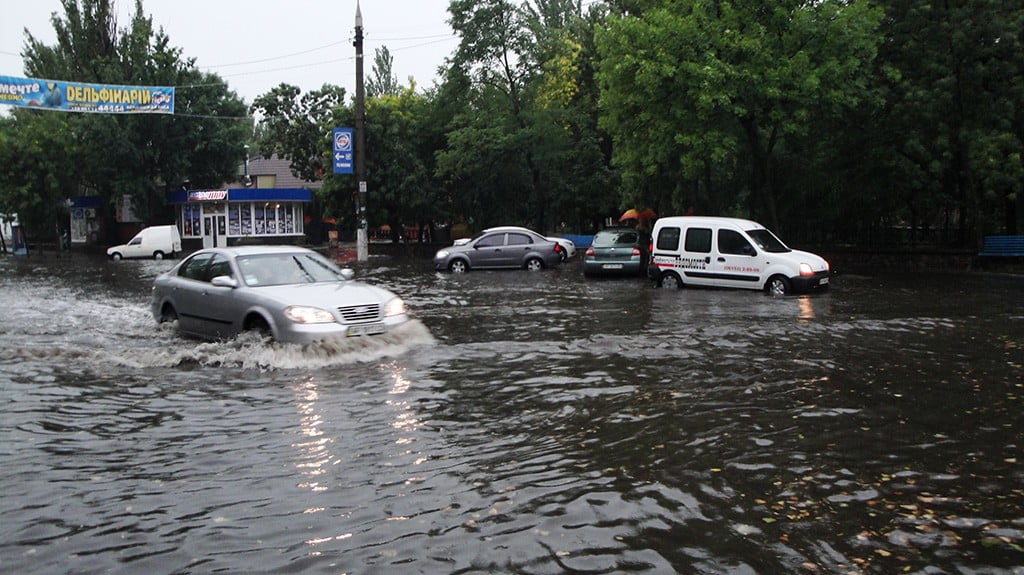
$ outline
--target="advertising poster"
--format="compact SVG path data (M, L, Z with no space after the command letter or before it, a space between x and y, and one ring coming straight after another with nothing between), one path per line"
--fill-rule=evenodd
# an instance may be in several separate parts
M126 114L154 113L159 114L174 114L174 87L107 85L0 76L0 104L22 107L69 112Z

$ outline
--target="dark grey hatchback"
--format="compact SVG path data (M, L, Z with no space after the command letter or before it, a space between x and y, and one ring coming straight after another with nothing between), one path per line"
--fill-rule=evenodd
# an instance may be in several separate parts
M515 226L505 226L485 230L465 241L461 240L453 245L438 251L434 258L435 269L461 273L473 269L522 268L533 271L558 265L561 261L562 248L559 244L529 229Z

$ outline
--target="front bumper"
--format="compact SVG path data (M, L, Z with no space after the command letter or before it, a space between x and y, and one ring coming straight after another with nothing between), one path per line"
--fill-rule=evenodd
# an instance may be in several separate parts
M794 291L803 292L808 292L828 288L830 284L830 274L828 270L817 272L812 276L798 276L790 279Z
M386 317L376 322L371 322L356 324L325 323L317 324L301 324L289 322L278 327L275 339L281 342L303 344L307 344L332 338L344 338L365 335L378 335L385 334L408 321L410 317L406 314L396 316ZM366 329L371 326L375 327Z

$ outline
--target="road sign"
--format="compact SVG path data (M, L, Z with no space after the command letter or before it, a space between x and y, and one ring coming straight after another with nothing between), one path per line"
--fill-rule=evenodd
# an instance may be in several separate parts
M332 136L333 144L333 172L336 174L353 174L353 130L350 128L334 128Z

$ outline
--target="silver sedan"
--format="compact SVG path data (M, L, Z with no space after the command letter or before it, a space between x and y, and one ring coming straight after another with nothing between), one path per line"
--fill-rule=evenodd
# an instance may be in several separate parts
M178 330L185 334L211 339L229 338L248 330L260 331L281 342L306 343L334 336L370 335L384 333L406 322L409 318L404 302L390 291L352 280L353 270L339 268L331 261L314 251L298 247L274 246L248 246L199 250L155 279L152 292L151 311L157 322L176 321Z

